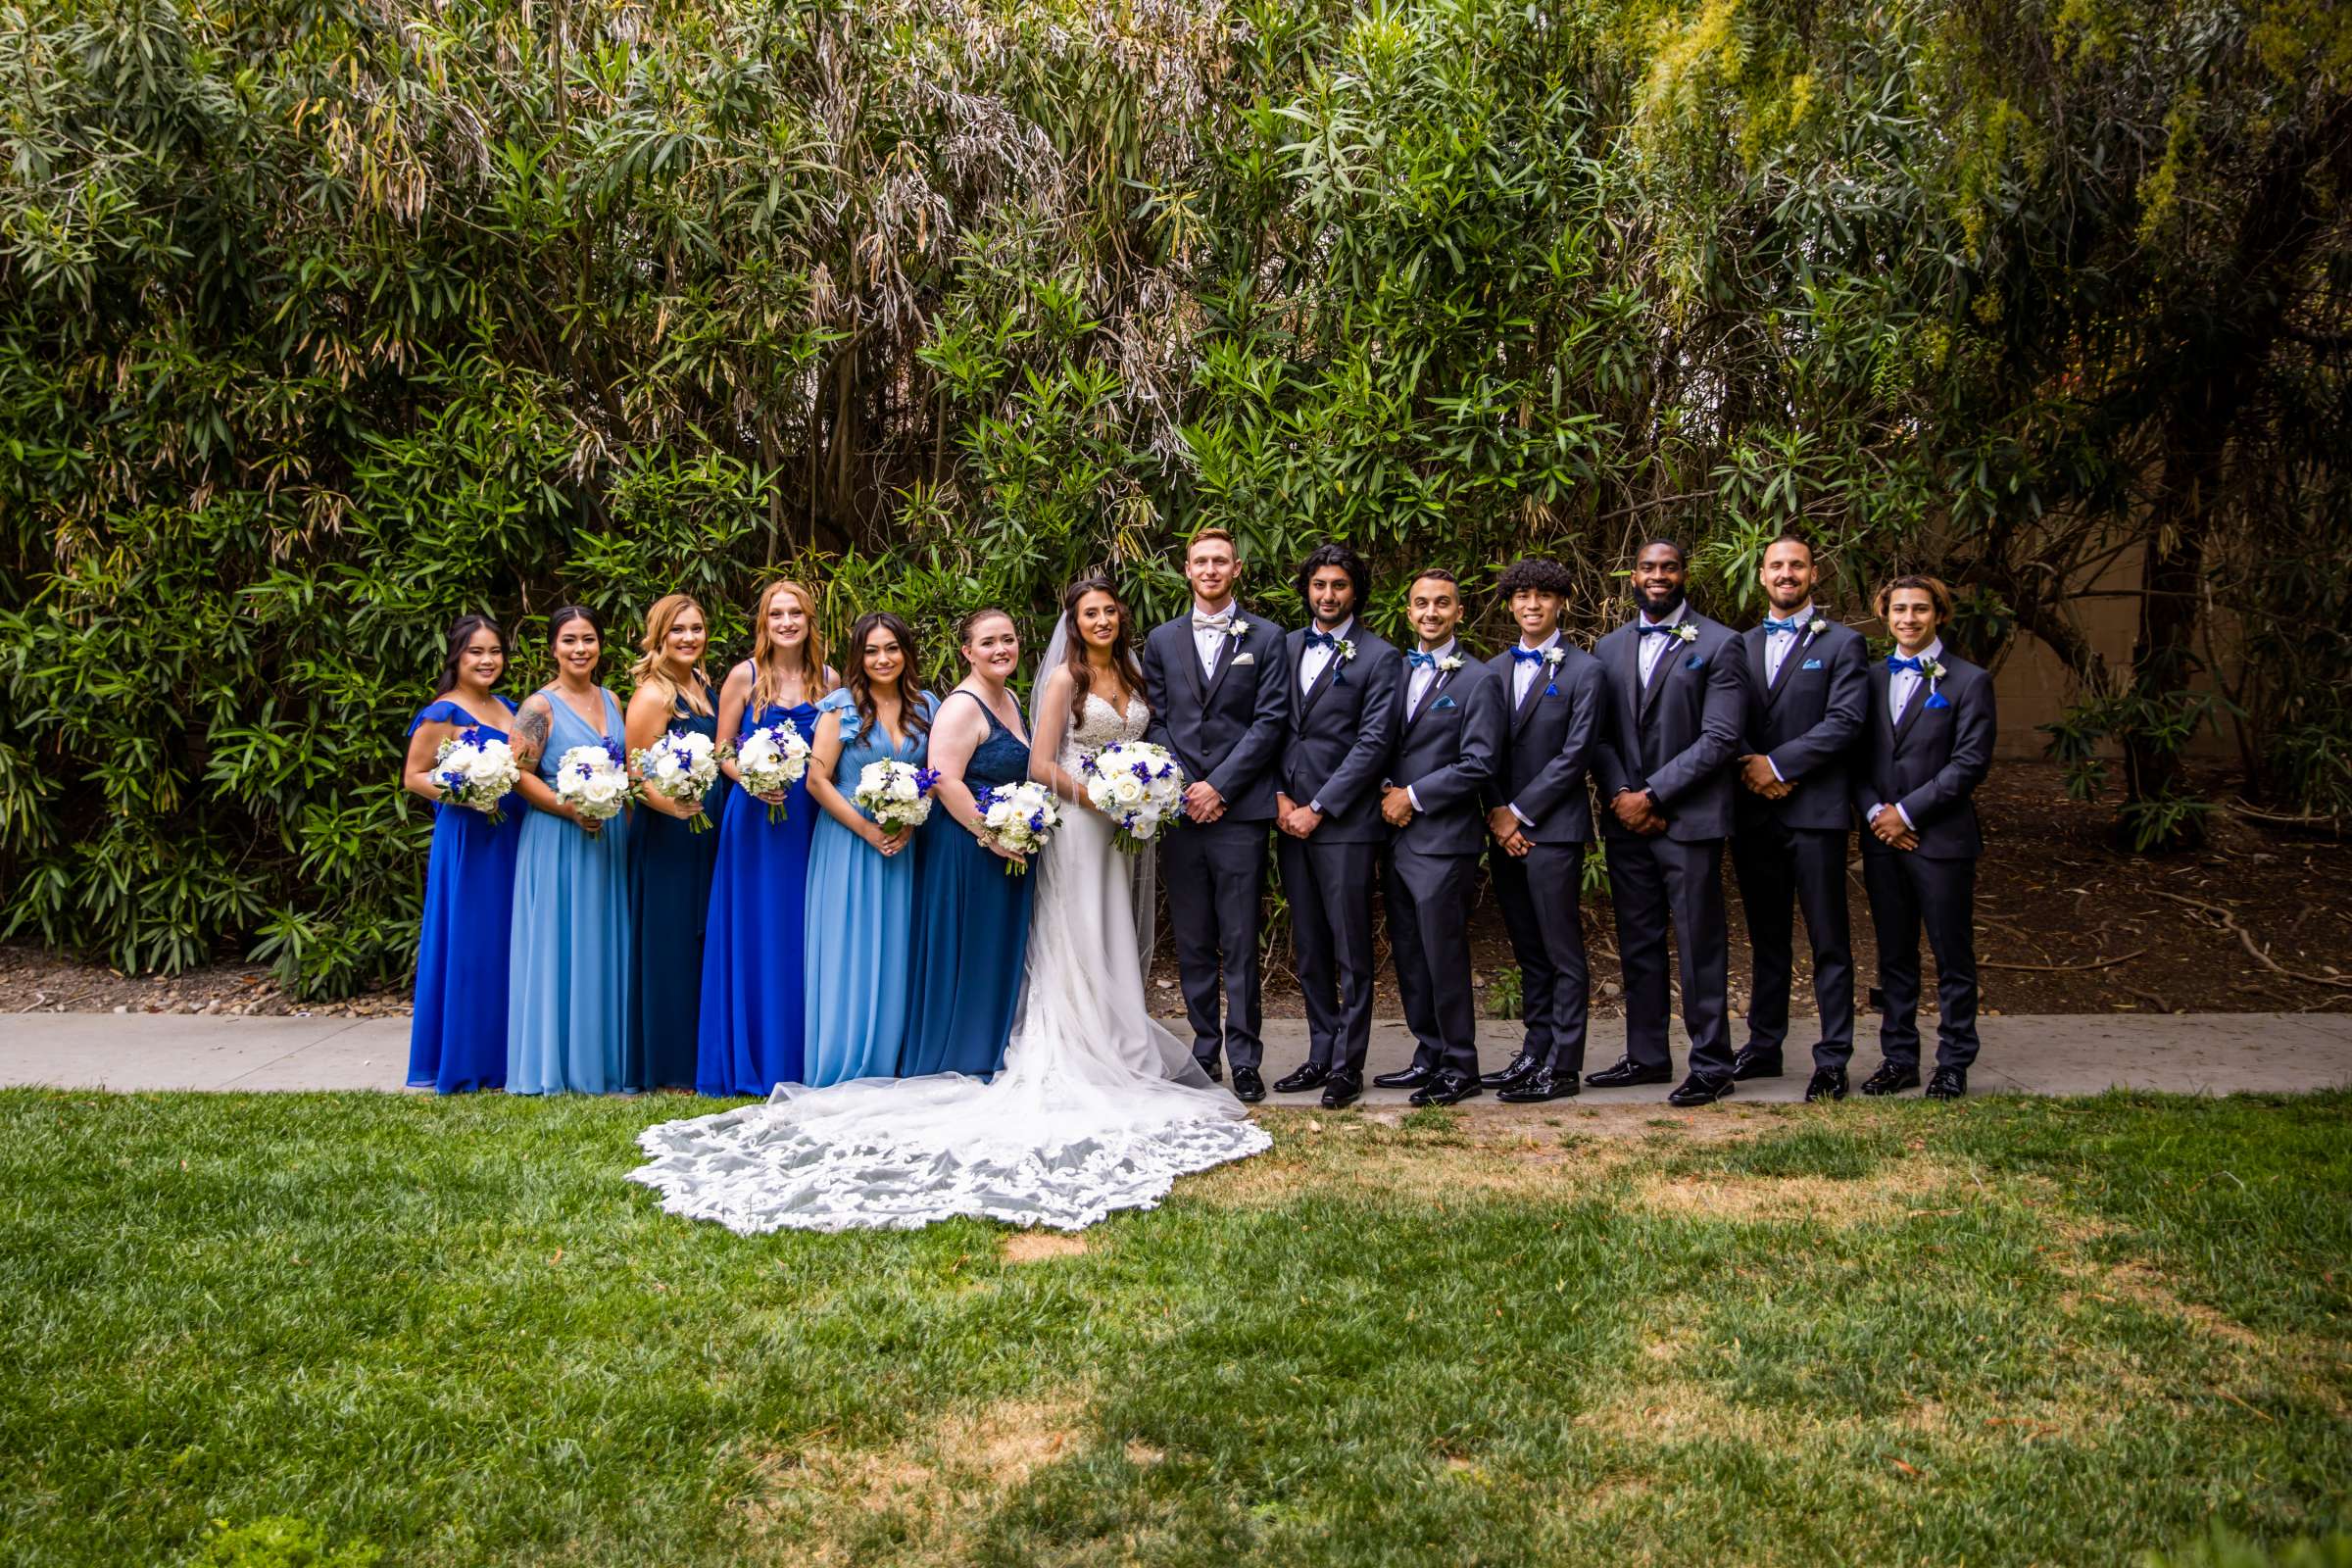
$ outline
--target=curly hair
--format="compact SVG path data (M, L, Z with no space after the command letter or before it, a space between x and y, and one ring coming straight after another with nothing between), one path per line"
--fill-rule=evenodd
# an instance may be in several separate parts
M1550 594L1565 600L1573 594L1575 580L1566 567L1551 560L1541 558L1521 558L1510 564L1501 574L1496 583L1495 594L1506 602L1519 591L1533 591Z

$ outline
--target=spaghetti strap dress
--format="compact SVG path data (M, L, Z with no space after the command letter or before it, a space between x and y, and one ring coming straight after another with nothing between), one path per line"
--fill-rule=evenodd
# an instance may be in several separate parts
M519 793L510 793L501 804L498 822L471 807L436 802L416 963L408 1085L445 1094L502 1088L506 1079L510 939L516 853L527 808ZM437 699L418 711L408 730L411 736L426 722L445 721L503 741L509 732L484 722L455 702ZM499 717L510 719L515 705L500 696Z

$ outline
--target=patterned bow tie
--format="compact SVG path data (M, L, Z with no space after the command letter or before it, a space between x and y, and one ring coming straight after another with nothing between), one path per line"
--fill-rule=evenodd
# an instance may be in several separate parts
M1800 631L1803 623L1800 618L1794 617L1785 620L1767 616L1763 622L1763 628L1767 635L1779 633L1794 634Z
M1205 614L1195 611L1192 619L1192 623L1195 629L1212 629L1222 631L1230 627L1232 620L1231 610L1218 614Z
M1907 670L1916 673L1924 673L1925 665L1923 659L1916 657L1907 658L1889 654L1886 661L1886 666L1890 672L1894 672Z
M1339 641L1337 635L1310 628L1304 633L1304 646L1310 649L1317 648L1336 649Z
M1671 622L1652 624L1644 622L1639 629L1641 635L1674 635L1679 629L1679 622Z
M1416 668L1436 669L1437 655L1418 651L1409 651L1407 657L1409 665Z
M1540 648L1532 649L1521 646L1515 646L1509 651L1513 661L1518 663L1537 663L1544 659L1548 650Z

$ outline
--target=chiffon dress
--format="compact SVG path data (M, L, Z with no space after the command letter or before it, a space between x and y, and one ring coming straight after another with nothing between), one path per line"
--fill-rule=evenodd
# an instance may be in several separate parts
M507 1090L514 1094L615 1092L623 1087L622 1058L630 1018L629 812L623 811L591 833L564 816L534 810L527 814L517 848L508 1019ZM591 727L550 687L545 693L553 714L548 744L539 761L540 775L553 787L560 759L573 747L622 743L621 710L610 692L598 689L604 711L603 731Z
M990 1075L1001 1066L1019 993L1030 923L1032 877L1006 874L1007 864L943 808L935 808L920 834L909 1015L898 1075L908 1077L941 1072ZM974 794L1027 779L1030 747L970 692L951 692L945 701L969 700L984 712L990 731L972 754L964 777Z
M805 951L808 1085L818 1086L896 1074L907 1015L913 913L919 841L888 858L819 808L809 852ZM843 742L833 780L845 797L853 795L865 765L886 759L921 765L927 753L927 731L892 738L877 724L864 724L847 689L828 694L818 708L840 713ZM936 699L926 692L919 698L926 716L936 709Z
M704 940L695 1078L697 1092L711 1097L766 1096L780 1083L798 1083L804 1074L806 1024L802 961L811 832L820 810L801 780L786 793L781 821L771 820L769 805L741 789L730 790L719 832ZM770 705L755 718L748 707L737 743L760 728L789 722L805 740L811 740L819 714L814 705Z
M510 793L501 804L498 822L477 809L446 801L435 803L414 999L408 1085L446 1094L499 1088L506 1082L510 944L517 848L527 808L519 793ZM417 712L408 734L428 722L445 721L505 741L509 732L481 722L453 700L435 700ZM496 698L501 718L511 718L515 706L503 696Z
M703 989L706 932L722 817L732 786L723 773L703 802L707 826L699 832L688 822L646 807L637 810L630 829L628 865L632 921L632 1004L623 1066L623 1085L630 1090L694 1087L698 1078L699 1017ZM668 729L716 737L716 712L698 713L681 697L674 702ZM706 704L715 710L715 696L704 685Z

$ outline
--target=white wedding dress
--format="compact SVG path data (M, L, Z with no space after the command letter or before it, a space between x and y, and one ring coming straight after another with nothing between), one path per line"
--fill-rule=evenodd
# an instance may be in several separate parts
M1231 1096L1209 1083L1185 1044L1148 1016L1145 985L1152 919L1151 856L1119 852L1105 817L1066 805L1060 825L1032 867L1037 885L1023 981L1003 1069L990 1081L955 1073L901 1080L869 1079L816 1090L781 1085L764 1104L650 1127L638 1139L651 1161L629 1177L659 1191L665 1210L750 1234L778 1230L911 1229L961 1214L1076 1231L1120 1208L1154 1207L1179 1176L1264 1151L1271 1142ZM1143 735L1149 711L1139 699L1121 710L1091 694L1059 756L1060 766L1075 777L1079 753Z

